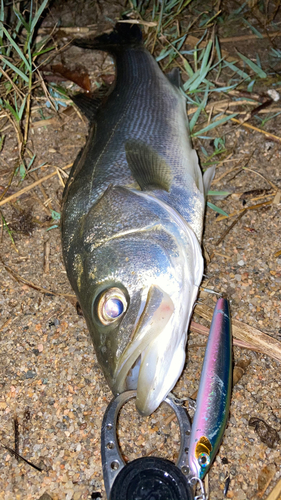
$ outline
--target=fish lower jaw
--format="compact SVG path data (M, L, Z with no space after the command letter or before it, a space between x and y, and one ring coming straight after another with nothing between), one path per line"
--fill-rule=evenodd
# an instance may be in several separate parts
M136 407L139 413L143 416L147 416L154 412L173 388L177 381L182 371L185 360L185 349L181 344L174 353L162 353L155 347L147 346L145 350L133 362L125 377L116 380L114 391L116 393L120 393L126 390L137 390L136 401Z

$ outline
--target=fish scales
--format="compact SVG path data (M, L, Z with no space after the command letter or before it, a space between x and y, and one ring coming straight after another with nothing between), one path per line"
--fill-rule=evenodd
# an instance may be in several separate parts
M116 80L109 95L97 109L95 102L80 96L80 108L85 110L91 124L85 148L77 157L65 188L62 215L62 231L63 253L68 276L79 301L92 337L98 359L109 384L115 394L128 389L137 389L137 408L143 414L148 414L155 410L175 384L184 366L188 324L203 273L203 262L200 244L202 232L205 201L204 192L210 179L210 174L204 184L196 153L192 148L188 134L185 98L179 88L179 74L175 71L165 77L154 59L142 45L139 28L119 23L111 35L102 35L91 41L82 40L76 43L82 47L107 51L114 56L116 67Z

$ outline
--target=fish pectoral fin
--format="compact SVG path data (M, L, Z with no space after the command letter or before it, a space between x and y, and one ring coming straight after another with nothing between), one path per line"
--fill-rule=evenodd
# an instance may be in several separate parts
M166 74L166 76L172 85L174 85L177 89L181 88L182 84L181 74L179 68L173 68L170 72Z
M142 190L146 190L153 187L153 188L162 189L169 192L172 184L172 173L170 167L162 157L150 146L139 140L131 139L126 142L125 147L127 162L134 178L135 178Z
M76 105L82 112L90 122L94 122L97 111L101 105L105 94L96 97L89 95L85 93L79 93L77 94L71 97L71 98Z
M215 174L215 166L209 168L204 172L203 179L204 193L205 197L206 197L210 188L210 186Z

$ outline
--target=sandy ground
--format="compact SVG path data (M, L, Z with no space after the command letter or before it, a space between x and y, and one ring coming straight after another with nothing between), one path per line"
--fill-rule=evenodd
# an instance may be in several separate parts
M1 291L0 300L0 436L2 447L0 458L0 500L37 500L46 492L45 500L75 500L105 497L100 454L100 431L103 415L112 396L100 370L84 319L77 314L74 297L66 276L61 253L60 228L46 231L50 223L50 207L59 213L64 177L55 167L62 169L72 162L84 143L88 125L73 111L57 118L50 112L51 121L44 126L36 126L41 115L34 113L29 145L36 154L35 166L45 165L36 171L39 178L53 172L54 176L42 184L43 191L38 187L3 207L3 212L13 231L14 247L6 231L2 230L0 249L1 258L7 267L0 266ZM281 257L276 254L281 249L280 234L280 199L256 210L246 210L243 216L217 246L218 241L235 218L219 221L216 213L208 207L203 241L206 257L205 277L201 288L226 293L229 299L233 318L244 322L281 341ZM219 453L209 473L210 500L223 500L226 480L230 478L227 497L241 500L256 498L257 492L263 490L264 475L271 479L269 488L259 497L265 498L281 475L280 432L281 404L280 363L267 355L234 347L234 361L245 359L250 363L233 391L229 421ZM220 132L226 135L226 144L230 157L218 167L212 188L232 191L232 195L215 203L228 213L248 207L254 203L255 193L241 201L240 195L250 190L272 188L270 182L281 189L281 144L257 132L229 123ZM140 418L131 402L122 409L119 421L119 437L124 455L128 460L150 454L175 460L179 449L179 427L165 404L149 418ZM193 397L198 387L206 338L192 332L189 337L186 367L173 392L180 397ZM17 157L15 136L11 127L7 132L0 170L0 185L6 186ZM80 49L70 48L69 57L77 57L92 70L109 64L101 54L84 54ZM249 422L250 417L261 418L278 432L266 445ZM38 471L22 460L17 460L7 448L15 449L15 427L18 428L18 450L22 457L43 470ZM12 194L36 180L34 174L21 184L17 178L7 194ZM278 115L266 125L266 130L276 135L280 129L281 119ZM203 290L200 294L204 304L214 307L216 296ZM47 294L15 278L15 273L28 282L47 290ZM207 322L195 315L194 320L209 327ZM203 144L211 152L213 144ZM273 200L273 195L258 201ZM194 145L200 152L200 141ZM49 249L48 268L45 260Z

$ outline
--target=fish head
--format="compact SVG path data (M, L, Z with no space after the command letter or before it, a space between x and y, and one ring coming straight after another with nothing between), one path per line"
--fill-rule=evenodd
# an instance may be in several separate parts
M189 244L189 250L194 251L194 244L198 253L199 265L192 257L188 258L187 243L180 231L162 208L134 193L122 188L112 188L103 200L90 211L80 229L83 246L75 254L76 261L73 266L76 276L72 283L76 292L91 334L98 359L107 380L114 394L118 394L130 389L137 389L136 407L142 415L149 415L158 407L175 385L182 371L184 364L188 322L198 290L194 274L198 271L200 284L203 269L201 251L198 241Z

